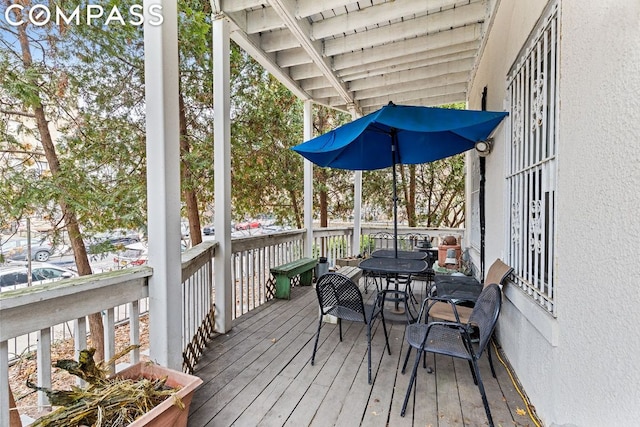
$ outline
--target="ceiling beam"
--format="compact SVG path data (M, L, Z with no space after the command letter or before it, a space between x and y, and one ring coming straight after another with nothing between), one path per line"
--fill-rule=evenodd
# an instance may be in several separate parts
M380 103L369 107L363 107L362 110L365 115L373 112L377 110L382 106L388 104L389 100L399 104L425 106L437 106L447 104L462 102L466 102L466 93L453 93L455 94L430 96L419 96L417 93L415 98L400 101L396 99L395 95L391 95L379 99ZM344 111L348 111L347 106L343 104L341 99L336 97L336 98L323 99L322 104L332 108Z
M462 60L440 64L415 70L408 70L395 73L389 73L384 75L368 78L356 80L350 83L351 89L356 92L368 89L405 83L451 74L456 74L460 72L469 73L474 63L474 58L470 58ZM303 89L306 86L302 84Z
M379 46L396 41L418 37L469 25L473 25L483 21L486 12L482 3L472 3L472 4L407 21L403 21L353 34L326 40L324 54L329 57L351 51L365 50L374 46Z
M396 58L373 62L363 65L342 70L336 70L336 74L348 85L350 81L364 78L377 76L394 72L421 68L458 60L474 58L477 52L478 42L471 42L467 44L453 46L437 50L408 55L404 59L410 60L406 62ZM318 77L320 74L316 67L311 64L302 64L302 65L291 67L289 71L290 76L296 80ZM456 49L456 46L460 46L461 50Z
M279 81L287 87L294 95L303 100L311 99L310 95L300 86L298 82L293 79L280 67L276 64L276 54L264 52L260 47L260 39L256 36L249 35L241 29L233 18L233 16L225 15L225 19L229 20L231 26L230 37L234 41L253 58L257 61L270 73Z
M295 47L295 48L279 51L277 53L277 61L280 66L284 68L300 65L313 63L311 59L307 53L300 47Z
M386 59L401 58L410 55L418 54L425 51L433 50L447 47L451 45L477 41L479 40L482 34L482 29L480 24L472 25L440 32L432 35L415 38L377 47L374 49L368 49L355 52L344 53L333 56L333 64L336 70L341 70L351 67L362 66L366 66L370 63Z
M255 8L266 5L266 0L218 0L222 5L223 12L226 13L238 12L246 10Z
M298 21L294 13L297 4L291 0L268 0L269 3L283 21L300 45L307 53L311 58L315 65L319 68L323 75L336 90L341 98L343 98L346 104L355 104L357 110L358 108L357 103L351 92L347 89L345 84L337 77L326 59L322 54L322 43L317 41L311 41L310 36L311 29L309 23L305 20Z
M400 103L406 103L412 100L439 96L448 96L452 94L465 94L467 89L466 81L455 83L450 84L436 85L418 89L414 86L410 85L403 85L391 91L377 93L375 96L362 96L361 101L362 107L374 107L383 103L388 103L389 100Z
M409 16L418 16L427 14L430 12L436 14L441 13L441 8L451 6L453 2L450 0L436 0L426 1L404 0L394 0L393 2L383 3L360 9L351 13L342 14L314 23L312 27L313 31L312 35L314 39L320 39L334 36L341 33L346 29L352 30L372 27L385 22L389 22L398 19L405 19ZM466 0L464 4L469 3Z
M384 102L383 99L390 95L399 96L405 94L404 99L409 95L414 98L419 98L435 94L442 95L450 93L452 91L466 93L468 77L468 72L464 78L442 77L424 80L416 82L395 85L391 87L379 88L372 88L357 95L362 103L370 106L377 102Z
M424 52L408 55L409 62L405 62L396 58L373 62L364 65L342 69L336 69L337 75L347 82L355 79L375 76L386 73L390 70L396 71L433 65L444 62L476 57L478 42L469 42L461 45L454 45L440 49L430 50Z

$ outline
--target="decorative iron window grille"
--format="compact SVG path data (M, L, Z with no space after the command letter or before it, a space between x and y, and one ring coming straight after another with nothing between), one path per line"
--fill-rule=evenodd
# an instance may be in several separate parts
M558 6L557 2L550 7L545 19L541 20L508 76L508 101L510 113L511 139L507 154L507 173L506 180L510 198L509 203L508 257L510 265L514 267L515 283L543 308L556 316L554 269L555 214L556 204L556 167L558 108L559 50Z

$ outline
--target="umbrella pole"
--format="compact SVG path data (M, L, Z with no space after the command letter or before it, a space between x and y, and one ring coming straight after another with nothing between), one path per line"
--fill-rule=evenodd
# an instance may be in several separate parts
M397 131L394 129L391 130L392 146L392 155L393 159L392 163L393 185L392 192L393 190L393 209L394 231L394 257L398 259L398 244L397 240L398 236L397 213L397 190L396 167L397 138Z

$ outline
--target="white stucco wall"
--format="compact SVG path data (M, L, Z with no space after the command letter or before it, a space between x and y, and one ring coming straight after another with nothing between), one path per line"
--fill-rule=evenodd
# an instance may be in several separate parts
M535 306L517 289L509 288L500 321L499 338L511 363L542 420L549 426L640 426L640 270L637 266L640 250L640 0L577 1L563 0L561 6L560 112L559 119L556 238L555 255L557 318L553 318ZM482 88L488 86L489 98L488 109L502 109L505 96L506 74L547 2L502 0L471 91L469 108L479 108ZM497 134L495 151L487 158L487 260L505 256L504 155L505 134L503 130ZM613 258L622 260L612 264Z

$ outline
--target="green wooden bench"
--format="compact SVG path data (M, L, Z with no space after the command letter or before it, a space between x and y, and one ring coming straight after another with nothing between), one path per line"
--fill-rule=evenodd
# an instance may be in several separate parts
M290 299L290 292L292 284L292 279L301 285L308 286L312 284L314 267L317 265L318 260L311 258L303 258L272 268L269 270L275 279L275 298L284 299Z

